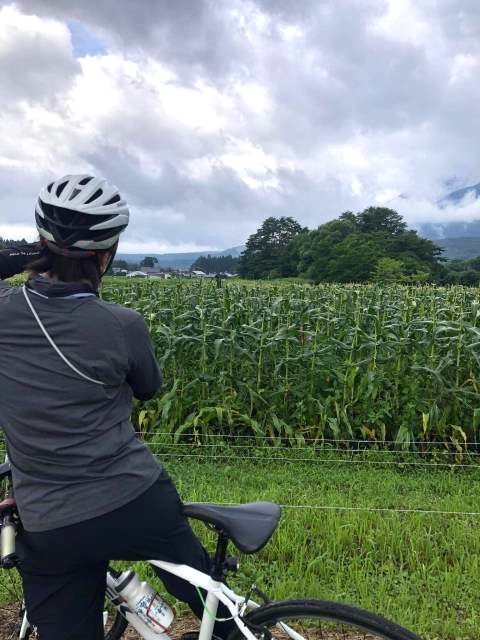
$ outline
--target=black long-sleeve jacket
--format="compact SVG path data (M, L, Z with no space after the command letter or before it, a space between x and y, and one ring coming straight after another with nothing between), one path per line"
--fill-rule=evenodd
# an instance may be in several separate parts
M96 384L80 377L66 364L50 345L29 308L21 288L0 281L0 426L5 434L19 511L25 528L30 531L44 531L72 524L107 513L134 499L152 485L160 473L159 465L148 449L136 436L130 420L132 395L141 399L151 398L160 387L162 380L147 326L142 316L133 310L101 300L89 285L82 283L66 283L37 276L29 279L27 284L28 296L48 332L59 348L82 373L105 384ZM12 275L13 265L4 262L2 274ZM18 255L13 255L12 260L19 261Z

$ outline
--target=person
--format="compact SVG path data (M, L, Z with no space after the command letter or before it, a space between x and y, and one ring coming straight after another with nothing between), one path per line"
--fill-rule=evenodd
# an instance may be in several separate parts
M163 382L148 329L143 317L135 311L100 299L98 292L102 277L114 258L120 235L129 223L129 207L116 188L102 179L87 175L68 175L52 182L40 192L34 213L41 243L0 252L0 276L4 278L27 269L31 272L24 288L0 282L0 424L3 428L12 472L14 491L23 528L16 541L29 623L35 626L41 640L103 640L103 615L108 561L158 559L188 564L207 573L212 563L182 512L182 502L167 472L138 438L130 421L132 397L145 402L158 392ZM168 593L187 603L199 618L204 608L194 586L158 569ZM231 622L216 622L214 634L224 638L235 625Z

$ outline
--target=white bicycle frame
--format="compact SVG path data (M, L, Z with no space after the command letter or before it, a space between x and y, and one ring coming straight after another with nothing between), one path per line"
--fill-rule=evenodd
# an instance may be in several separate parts
M222 582L213 580L211 576L183 564L176 564L164 561L150 560L150 564L170 573L207 592L204 611L199 632L199 640L211 640L219 602L226 607L244 637L248 640L258 640L241 619L247 609L255 609L261 606L257 603L251 600L246 601L245 597L239 596ZM171 640L166 632L159 634L146 625L134 612L120 611L125 618L145 640ZM304 640L303 636L297 633L283 622L277 624L293 640ZM30 627L26 612L22 622L19 640L25 640L27 631ZM120 609L121 605L116 608Z
M204 611L199 632L199 640L211 640L219 602L224 604L244 636L249 640L257 640L245 624L240 620L240 616L246 607L256 608L260 605L250 601L245 604L245 598L238 595L221 582L213 580L212 577L187 565L155 560L149 560L150 564L176 576L207 592ZM171 640L166 632L160 635L149 628L134 614L125 613L125 617L129 622L140 634L146 640L158 640L161 636L162 640Z

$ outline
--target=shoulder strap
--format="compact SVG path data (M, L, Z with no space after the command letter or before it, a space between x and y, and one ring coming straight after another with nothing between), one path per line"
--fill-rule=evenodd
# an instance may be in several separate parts
M90 382L105 386L104 382L92 378L83 373L74 365L67 358L57 346L49 334L37 313L27 293L26 285L23 285L22 290L23 294L32 313L43 333L52 347L69 368L73 370L77 375Z

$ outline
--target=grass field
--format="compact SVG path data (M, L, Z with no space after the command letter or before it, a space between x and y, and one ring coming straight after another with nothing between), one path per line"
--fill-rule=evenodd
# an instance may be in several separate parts
M350 511L284 507L280 528L270 544L256 557L244 558L239 582L245 590L253 578L277 598L306 596L340 600L360 605L394 619L428 639L480 639L479 559L480 555L479 516L452 515L427 513L368 512L372 508L409 509L456 512L479 512L480 474L478 470L456 473L421 468L406 472L380 467L373 469L368 465L298 463L244 462L237 460L234 464L170 462L166 465L177 483L184 500L230 502L269 499L284 505L305 505L325 507L352 507L360 510Z
M255 557L242 556L241 572L233 583L243 593L254 580L274 598L308 596L349 602L378 612L403 624L428 640L480 640L479 560L480 556L479 515L454 515L453 513L479 513L480 470L474 467L467 470L447 471L420 466L405 469L364 464L317 462L244 461L238 455L229 463L183 459L178 462L173 455L166 459L166 467L174 479L184 500L232 503L261 499L273 500L284 506L280 527L270 543ZM211 534L199 522L194 527L206 543L212 545ZM7 575L0 575L0 598ZM437 513L409 512L410 509Z

